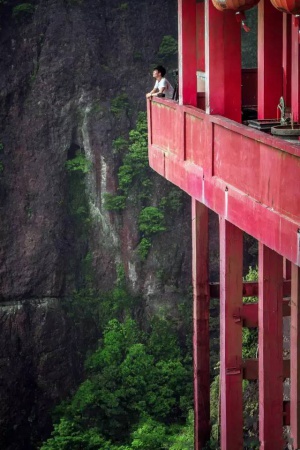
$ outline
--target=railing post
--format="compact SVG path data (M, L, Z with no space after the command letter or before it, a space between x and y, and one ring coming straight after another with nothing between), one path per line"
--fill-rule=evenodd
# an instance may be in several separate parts
M300 68L299 61L300 57L299 40L299 17L292 16L292 23L291 27L292 27L291 33L292 41L291 45L292 53L292 67L291 71L292 73L291 90L292 108L293 118L295 122L298 122L300 118L299 107L300 109Z
M283 444L283 334L282 319L283 285L283 276L282 272L283 260L282 256L259 242L259 302L258 313L259 335L259 434L261 445L260 450L282 450Z
M290 380L291 384L290 397L290 417L291 435L293 443L293 449L298 450L300 447L300 268L292 263L292 277L291 300L291 334L290 338L291 342L290 351L291 376Z
M197 62L196 39L196 0L178 0L178 18L179 62L179 103L188 105L197 106L197 83L196 72L197 68L196 66Z
M193 255L193 292L194 304L193 311L194 333L194 400L195 422L195 450L202 450L210 437L210 377L209 354L209 298L208 261L208 208L193 198L192 199L192 225Z
M220 216L220 333L221 367L220 371L221 381L221 450L243 450L243 410L242 387L242 320L238 321L234 317L241 311L242 305L242 291L243 287L242 272L243 250L243 234L241 230L226 220Z
M219 114L239 122L241 121L241 35L240 24L238 24L232 11L221 12L214 7L211 1L205 1L205 23L206 27L205 52L206 92L206 112L209 114Z
M258 7L258 100L258 119L276 118L277 110L277 106L280 98L283 94L282 71L282 48L283 44L282 39L283 20L282 18L283 14L274 8L269 0L260 0Z

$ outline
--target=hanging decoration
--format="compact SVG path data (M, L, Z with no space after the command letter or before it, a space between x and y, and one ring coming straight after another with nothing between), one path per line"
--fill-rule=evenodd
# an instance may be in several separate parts
M231 10L235 11L236 15L236 19L241 25L243 29L247 32L251 31L250 30L246 23L246 17L244 11L250 9L258 4L260 0L211 0L216 9L221 10L219 11ZM300 0L299 1L300 4Z

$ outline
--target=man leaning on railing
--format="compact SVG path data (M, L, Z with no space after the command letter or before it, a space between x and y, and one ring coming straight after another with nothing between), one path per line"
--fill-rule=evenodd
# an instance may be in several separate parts
M153 77L156 81L154 87L150 92L146 94L146 98L157 97L165 97L173 100L173 96L174 90L172 86L169 81L165 78L166 70L163 66L160 65L153 69Z

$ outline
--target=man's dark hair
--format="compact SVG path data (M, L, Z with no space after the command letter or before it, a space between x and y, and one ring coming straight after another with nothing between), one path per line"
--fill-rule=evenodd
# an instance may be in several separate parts
M166 70L163 66L159 65L152 70L157 70L160 74L161 72L162 77L164 77L166 73Z

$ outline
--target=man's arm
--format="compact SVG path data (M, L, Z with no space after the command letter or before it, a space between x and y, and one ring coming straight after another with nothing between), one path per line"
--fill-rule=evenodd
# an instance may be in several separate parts
M146 94L146 98L150 98L151 97L155 94L159 92L158 88L153 88L150 92Z

